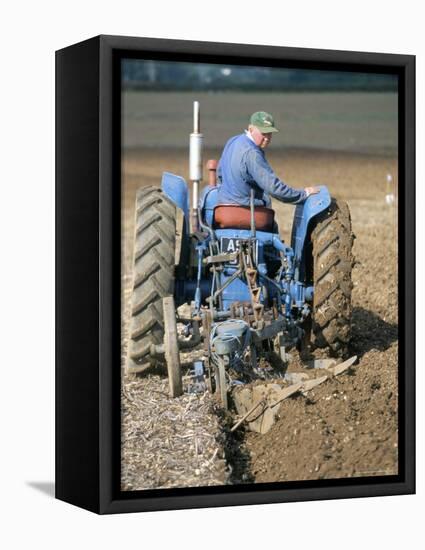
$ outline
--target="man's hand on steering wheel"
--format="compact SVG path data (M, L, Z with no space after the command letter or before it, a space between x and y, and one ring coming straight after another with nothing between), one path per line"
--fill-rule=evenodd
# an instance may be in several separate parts
M308 197L313 194L316 194L320 192L320 188L318 187L306 187L304 190L306 194L307 198Z

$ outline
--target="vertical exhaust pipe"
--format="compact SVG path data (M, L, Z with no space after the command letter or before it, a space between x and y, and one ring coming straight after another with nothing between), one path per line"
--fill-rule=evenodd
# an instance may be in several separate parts
M203 136L200 132L200 113L199 102L195 101L193 105L193 133L190 134L190 148L189 171L189 177L192 182L192 232L197 231L199 227L198 212L198 199L199 185L202 180L202 156Z

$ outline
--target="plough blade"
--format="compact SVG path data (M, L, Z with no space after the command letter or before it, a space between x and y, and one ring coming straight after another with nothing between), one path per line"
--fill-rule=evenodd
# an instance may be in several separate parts
M341 363L337 363L337 359L316 359L306 362L306 368L311 369L324 369L329 371L336 375L341 373L348 369L357 359L357 356L354 356L349 359Z
M314 379L306 381L303 385L302 390L303 393L307 392L324 382L324 381L328 379L328 376L324 375L324 376Z
M243 388L239 391L235 391L233 398L239 415L243 417L233 426L232 431L242 423L241 420L246 420L251 430L262 434L267 433L274 423L279 409L278 405L284 400L302 389L303 383L301 382L285 387L272 383L261 385L257 385L250 388Z
M314 360L310 360L305 363L305 367L308 369L327 369L332 366L336 365L337 363L336 359L312 359Z
M304 373L294 372L296 373L286 373L284 377L285 381L286 381L290 384L294 384L299 382L303 382L309 379L309 378L308 374Z
M301 377L294 377L300 381L285 387L275 383L271 383L238 389L234 392L233 398L240 418L230 430L233 431L240 426L243 422L247 422L250 430L263 434L267 433L276 421L281 403L289 397L299 392L303 394L318 386L333 376L336 376L346 371L357 360L357 356L354 356L349 359L339 364L335 364L335 360L325 368L331 373L317 378L305 380Z
M335 376L336 376L346 371L350 367L354 364L357 359L357 356L354 356L349 359L345 361L334 366L328 367L327 371L328 370Z

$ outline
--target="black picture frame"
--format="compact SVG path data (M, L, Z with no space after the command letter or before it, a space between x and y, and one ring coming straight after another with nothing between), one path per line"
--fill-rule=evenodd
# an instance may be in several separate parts
M101 514L202 507L407 494L415 493L415 56L405 55L338 51L110 36L99 36L56 52L56 498ZM120 80L117 76L121 57L145 57L152 59L213 62L397 74L399 78L399 434L399 474L395 476L200 488L137 491L124 493L120 491L120 158Z

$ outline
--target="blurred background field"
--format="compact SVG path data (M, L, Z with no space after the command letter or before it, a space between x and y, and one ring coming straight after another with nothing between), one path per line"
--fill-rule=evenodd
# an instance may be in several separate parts
M199 100L201 107L201 127L207 148L222 148L229 137L240 133L247 127L250 115L256 111L262 110L272 113L280 132L274 136L271 150L282 149L313 149L384 155L396 155L398 145L397 92L305 92L301 93L287 92L253 92L249 93L230 91L208 92L203 91L193 92L129 91L124 92L122 98L123 149L146 148L188 149L188 134L192 131L192 106L194 100Z

